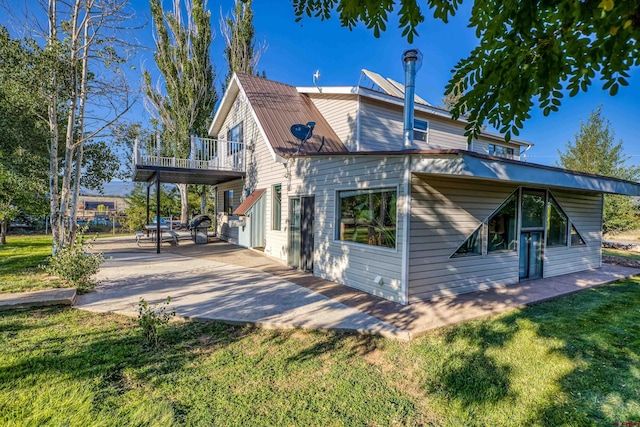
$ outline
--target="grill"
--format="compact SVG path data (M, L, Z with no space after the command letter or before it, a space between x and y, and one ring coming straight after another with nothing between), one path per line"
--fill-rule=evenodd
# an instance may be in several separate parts
M208 234L207 230L212 224L211 218L207 215L198 215L193 217L189 225L189 230L190 228L192 238L194 242L199 244L208 243Z
M212 222L210 217L207 215L198 215L194 217L193 217L189 225L189 229L202 228L207 228L211 227Z

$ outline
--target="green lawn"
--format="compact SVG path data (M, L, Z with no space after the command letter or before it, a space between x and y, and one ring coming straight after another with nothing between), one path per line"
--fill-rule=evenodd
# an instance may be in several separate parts
M640 260L640 253L622 250L612 249L607 249L603 248L603 255L619 257L626 258L634 260Z
M18 236L8 235L6 245L0 245L0 292L19 292L50 288L62 287L66 286L62 281L49 278L39 266L45 263L47 258L51 255L51 236Z
M308 426L394 425L481 426L555 426L612 425L640 419L640 278L597 288L493 318L441 329L408 343L373 337L299 331L269 331L228 326L211 322L175 322L162 332L160 349L146 350L134 319L59 308L6 312L0 315L0 425L101 425L110 426L135 425Z

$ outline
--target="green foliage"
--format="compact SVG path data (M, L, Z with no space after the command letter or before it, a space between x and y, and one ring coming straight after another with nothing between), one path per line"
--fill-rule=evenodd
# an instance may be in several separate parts
M47 113L40 91L41 80L38 75L39 57L43 54L31 40L12 40L6 28L0 26L0 222L12 220L18 213L41 216L46 212L47 203L48 163L47 140L48 136L46 125L42 118Z
M567 142L564 153L559 150L560 166L572 170L628 180L637 180L640 176L640 168L625 164L630 158L624 154L623 142L614 143L615 133L610 127L609 121L602 117L600 108L592 112L587 123L581 122L580 130L575 136L575 143ZM603 229L605 233L615 231L622 231L638 227L638 212L630 196L612 195L605 195L603 218Z
M57 276L71 284L77 288L78 292L83 293L91 291L96 284L91 277L98 272L100 266L104 260L103 254L86 253L84 249L91 250L91 243L85 245L83 232L79 231L75 240L72 244L63 247L59 247L55 254L50 258L49 263L45 268L48 273Z
M156 43L155 62L164 79L165 94L158 92L149 72L144 71L145 93L158 114L163 130L163 149L171 149L169 155L186 159L190 152L190 134L205 135L208 123L218 98L214 83L215 71L210 59L209 49L212 41L212 34L209 11L204 8L204 0L195 0L186 14L179 10L168 12L164 10L160 0L150 0L154 27L157 34ZM191 17L191 22L182 22L181 16ZM179 8L181 3L175 3Z
M235 8L233 16L227 17L223 20L221 30L225 40L225 48L224 53L228 67L228 69L223 88L224 93L234 72L240 72L246 74L254 74L255 70L255 59L254 55L256 48L254 38L254 33L252 4L252 0L244 0L246 1L235 0Z
M504 133L507 140L518 135L524 121L530 117L529 111L536 103L545 115L558 110L564 95L568 92L570 97L586 91L596 78L602 79L604 89L615 95L621 86L628 86L629 70L640 65L640 12L636 1L582 1L564 2L534 1L529 2L491 0L473 2L469 26L475 29L479 42L467 58L460 60L454 68L454 74L445 91L458 99L451 111L454 118L468 114L467 134L470 140L481 132L483 124L487 122ZM292 0L298 21L305 15L329 19L336 11L343 26L352 29L362 21L378 37L384 29L396 2L390 0L362 2L357 0ZM400 0L399 25L408 41L412 43L424 16L416 0ZM427 0L427 7L435 18L445 22L457 12L463 0Z
M150 305L148 303L144 298L140 298L138 306L138 326L142 329L146 345L153 347L158 347L159 339L158 333L160 328L168 324L171 318L175 316L175 311L167 311L172 298L168 295L166 302L159 306L158 304Z

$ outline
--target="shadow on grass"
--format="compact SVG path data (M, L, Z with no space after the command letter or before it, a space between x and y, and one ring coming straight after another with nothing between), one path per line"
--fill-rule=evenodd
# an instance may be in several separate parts
M51 377L71 378L75 381L90 380L92 391L92 410L96 413L118 409L115 400L140 383L151 383L160 376L177 372L199 356L193 349L205 346L210 349L242 339L246 334L240 328L213 322L175 322L162 329L160 336L160 345L156 348L146 345L134 319L117 317L111 319L67 308L54 307L35 310L26 309L1 312L0 338L5 344L0 346L6 360L0 370L0 383L9 388L20 388L22 384L34 384ZM131 379L131 372L135 372L135 379ZM15 338L15 346L10 345Z
M435 395L451 414L445 423L453 424L456 418L468 418L468 425L590 425L640 419L640 334L636 327L640 319L640 287L637 281L625 280L608 286L592 289L570 296L529 307L514 313L491 319L477 321L442 330L420 341L414 349L423 359L417 373L426 396Z

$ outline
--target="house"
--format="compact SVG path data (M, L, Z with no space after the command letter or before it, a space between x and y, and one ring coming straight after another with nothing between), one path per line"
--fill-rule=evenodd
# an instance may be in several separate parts
M263 251L293 267L403 304L436 297L457 294L600 267L601 255L603 193L640 195L640 184L524 162L520 159L531 144L515 139L505 142L503 136L485 133L468 145L464 132L465 120L452 120L449 113L412 94L408 83L406 100L404 85L365 70L358 85L339 87L296 87L250 75L234 74L209 129L210 140L203 140L197 151L214 153L199 169L216 169L220 172L190 170L189 174L216 186L216 232L224 240ZM152 172L180 178L176 169L139 165L137 175L139 180L153 180ZM299 129L312 129L312 136L305 140L296 139L289 129L296 123ZM190 161L201 162L196 154Z

